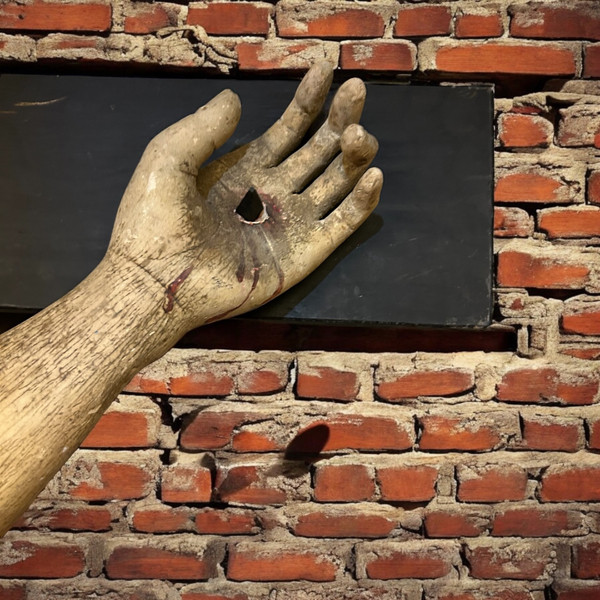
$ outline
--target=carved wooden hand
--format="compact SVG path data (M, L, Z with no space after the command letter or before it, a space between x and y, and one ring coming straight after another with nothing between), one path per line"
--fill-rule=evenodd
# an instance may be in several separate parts
M177 313L187 329L256 308L292 286L312 271L365 220L377 202L383 177L378 169L366 171L377 150L377 140L357 124L365 101L365 86L358 78L342 84L333 100L327 120L302 148L298 146L321 110L331 83L332 69L328 63L320 63L308 72L283 116L259 139L201 168L203 161L233 133L241 114L238 96L227 90L196 112L159 134L148 146L127 190L117 218L110 251L125 257L151 274L164 287L163 309ZM245 219L235 210L248 192L253 192L260 209L256 218Z
M202 168L201 164L232 134L240 115L239 101L231 91L223 92L201 109L158 135L148 146L125 193L107 254L98 267L69 294L0 338L0 535L4 534L80 444L115 397L137 371L166 352L183 333L196 326L258 307L303 278L364 221L378 200L383 178L379 169L367 169L378 147L374 138L357 125L366 95L363 84L354 78L339 87L326 122L302 148L299 144L323 104L332 78L331 66L320 63L309 71L281 119L256 141ZM245 219L237 205L250 189L256 190L259 211Z

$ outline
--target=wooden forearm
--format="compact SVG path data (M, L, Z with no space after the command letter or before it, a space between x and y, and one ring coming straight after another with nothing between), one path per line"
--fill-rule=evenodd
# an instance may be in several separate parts
M281 118L257 140L203 167L210 154L232 134L240 115L239 98L227 89L197 111L155 136L144 153L120 204L107 257L83 283L49 308L0 338L0 535L4 534L88 434L112 400L138 370L166 352L187 329L259 307L298 282L317 266L362 223L377 204L383 179L379 169L367 169L378 147L375 139L357 124L365 100L365 85L355 78L344 83L334 96L327 120L303 147L301 142L324 103L332 78L332 66L324 61L311 67ZM250 223L237 213L238 204L250 188L257 190L263 207L262 217Z
M139 369L166 352L183 332L179 324L177 307L167 313L164 308L166 290L141 269L129 262L105 258L89 277L66 296L0 338L0 536L4 534L76 449L123 387Z

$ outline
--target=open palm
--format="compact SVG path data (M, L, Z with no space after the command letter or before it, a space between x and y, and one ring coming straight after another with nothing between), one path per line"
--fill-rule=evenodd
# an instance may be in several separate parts
M281 118L257 140L202 167L206 158L232 134L240 117L240 100L230 91L223 92L202 108L159 134L148 146L126 192L118 214L109 252L118 253L150 273L164 289L163 310L179 315L186 329L241 313L264 304L308 275L366 219L378 201L383 178L379 169L367 169L377 150L376 140L357 124L365 101L365 85L356 78L343 83L334 98L326 121L301 148L301 141L322 108L332 80L332 70L328 63L319 63L308 72ZM243 198L251 200L250 207L240 205Z

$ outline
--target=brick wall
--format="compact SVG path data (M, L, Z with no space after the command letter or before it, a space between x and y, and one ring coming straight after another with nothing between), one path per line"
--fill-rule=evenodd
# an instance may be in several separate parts
M238 2L6 1L0 2L0 59L4 68L30 63L38 69L164 69L267 75L275 70L296 74L318 58L329 57L343 73L426 81L492 81L497 83L495 225L497 260L496 320L518 330L518 351L445 353L240 352L176 349L135 378L78 451L0 545L0 598L39 600L101 597L106 600L595 600L600 596L600 423L598 362L600 347L600 6L595 0L583 1L323 1Z

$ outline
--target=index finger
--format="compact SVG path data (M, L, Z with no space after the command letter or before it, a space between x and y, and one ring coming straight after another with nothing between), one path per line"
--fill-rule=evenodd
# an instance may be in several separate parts
M333 67L328 61L322 61L312 66L304 77L297 89L293 99L282 115L265 133L250 144L247 157L265 167L275 166L284 160L300 143L316 116L320 113L328 93L333 77Z

